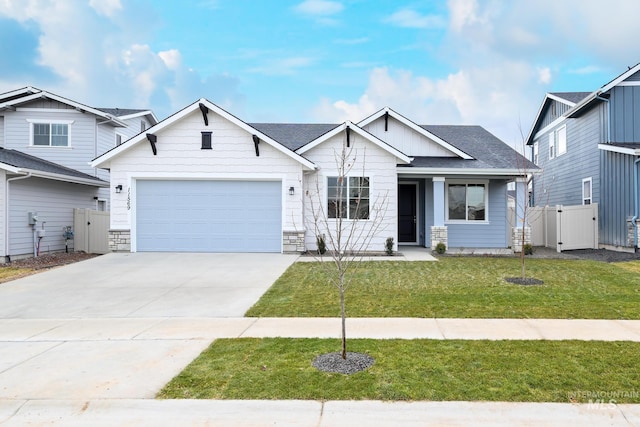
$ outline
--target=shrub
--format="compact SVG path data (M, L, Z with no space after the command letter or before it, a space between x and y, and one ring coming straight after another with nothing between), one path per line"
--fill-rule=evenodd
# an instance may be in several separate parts
M532 255L533 253L533 248L531 244L527 243L523 246L524 255Z
M317 250L320 255L322 255L326 253L326 246L325 239L324 235L318 235L316 241L317 239Z
M394 240L393 237L389 237L386 239L385 246L385 251L387 255L392 255L393 253Z
M435 249L436 253L440 254L444 254L446 251L446 246L443 242L439 242L436 246Z

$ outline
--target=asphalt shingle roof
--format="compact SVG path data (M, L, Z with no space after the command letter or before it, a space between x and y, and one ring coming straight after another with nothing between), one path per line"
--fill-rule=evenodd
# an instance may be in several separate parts
M333 129L340 124L293 124L271 123L250 123L248 124L276 141L288 148L294 151Z
M421 127L474 158L473 160L467 160L456 157L414 157L414 161L408 167L479 169L537 169L537 167L502 141L480 126L448 125L421 125ZM340 124L314 124L250 123L248 124L288 148L294 151L333 129ZM405 153L411 157L413 153Z
M592 93L590 92L552 92L550 94L576 104L586 97Z
M146 109L136 109L114 108L95 108L98 110L116 117L120 117L143 112L148 111L150 110Z
M26 169L68 176L72 178L78 178L95 181L98 184L104 184L106 181L73 169L33 156L14 150L0 147L0 162L17 168Z

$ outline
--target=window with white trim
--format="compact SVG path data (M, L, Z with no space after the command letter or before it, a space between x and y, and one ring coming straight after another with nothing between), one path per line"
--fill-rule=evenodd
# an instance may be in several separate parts
M70 137L69 132L70 122L50 122L30 121L31 125L31 146L38 146L65 147L70 146Z
M539 145L538 141L535 141L533 145L533 150L532 159L533 163L537 165L538 163Z
M556 156L561 156L567 152L567 143L566 126L562 126L556 130L556 146L557 151Z
M551 132L549 135L549 159L553 159L555 156L555 132Z
M590 177L588 178L582 179L582 204L584 205L588 205L592 204L592 178Z
M447 221L487 221L488 183L471 183L447 183L447 195L446 199L447 207Z
M147 128L146 123L145 121L140 121L140 132L144 132Z
M327 183L328 183L327 213L329 218L360 219L369 219L369 201L370 181L369 177L328 177Z
M116 133L115 136L115 145L118 146L122 144L123 140L123 136L120 134Z

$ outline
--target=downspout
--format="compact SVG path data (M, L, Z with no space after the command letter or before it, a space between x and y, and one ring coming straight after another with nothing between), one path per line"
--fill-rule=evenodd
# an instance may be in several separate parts
M632 224L634 231L634 250L637 250L638 246L638 227L636 221L639 215L638 198L638 164L640 161L640 156L634 162L634 215L631 219Z
M9 196L10 195L9 188L9 182L14 181L30 178L32 175L31 171L25 175L6 179L5 194L5 257L8 262L11 262L10 253L9 255L10 247L10 242L9 225L10 221Z

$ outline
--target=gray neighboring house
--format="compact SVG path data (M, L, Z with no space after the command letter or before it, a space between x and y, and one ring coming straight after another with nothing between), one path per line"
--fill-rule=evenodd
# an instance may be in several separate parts
M246 123L205 99L200 99L139 135L93 160L92 167L111 170L111 250L128 251L217 252L301 252L316 249L316 237L324 231L313 228L312 201L327 215L330 225L337 214L349 221L353 212L348 208L340 214L336 211L337 177L336 153L347 147L354 152L348 179L344 182L345 206L361 203L385 214L381 229L367 247L353 246L365 251L381 252L388 237L398 244L433 247L441 241L451 249L472 249L490 252L509 252L515 224L510 221L507 199L507 184L516 181L516 196L524 208L527 194L523 166L532 171L536 166L480 126L420 126L387 107L357 123L320 124ZM370 217L368 209L359 222L357 234L367 232ZM520 225L525 213L519 208Z
M624 251L635 251L638 247L638 228L640 212L638 170L640 160L640 64L629 68L614 79L592 92L576 92L546 93L526 141L531 148L531 160L543 170L533 178L532 193L533 206L541 206L598 204L598 235L600 247Z
M150 110L97 109L34 87L25 87L0 95L0 192L2 196L0 208L0 262L34 255L34 250L39 246L40 252L65 250L63 227L73 226L73 208L109 210L109 171L97 171L89 165L91 159L158 122ZM33 213L38 213L33 221Z

